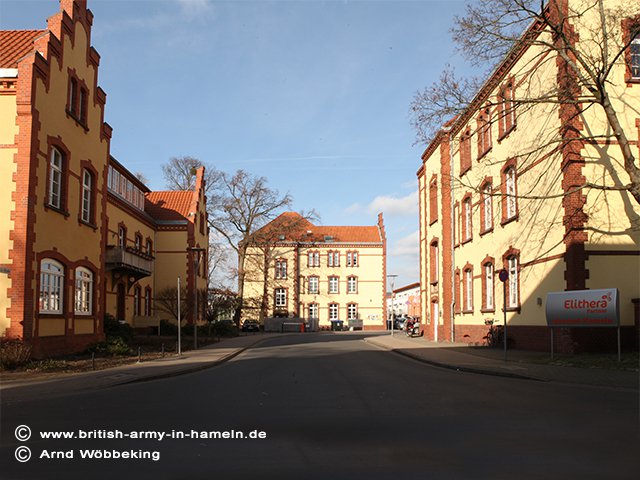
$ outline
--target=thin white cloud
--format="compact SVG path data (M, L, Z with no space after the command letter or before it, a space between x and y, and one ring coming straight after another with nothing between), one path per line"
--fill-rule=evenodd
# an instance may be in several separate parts
M418 194L417 190L407 195L399 198L390 196L378 196L369 204L368 209L369 213L374 214L382 211L385 215L414 216L418 214Z
M418 230L398 240L390 251L390 254L396 256L406 256L418 258L419 256L419 230Z
M362 213L364 210L363 206L359 203L354 203L345 209L345 213L350 214L355 214Z

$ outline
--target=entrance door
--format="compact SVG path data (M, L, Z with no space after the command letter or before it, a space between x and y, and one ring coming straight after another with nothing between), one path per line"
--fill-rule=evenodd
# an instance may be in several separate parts
M431 317L434 330L434 336L433 334L434 341L438 341L438 337L439 315L439 305L437 301L435 301L431 303L432 306Z
M116 312L118 320L125 320L125 311L126 311L125 307L126 295L125 288L124 284L121 283L117 285L117 312Z

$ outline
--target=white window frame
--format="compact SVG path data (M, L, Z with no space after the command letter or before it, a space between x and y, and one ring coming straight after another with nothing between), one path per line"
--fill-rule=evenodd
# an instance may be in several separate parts
M63 314L64 290L64 274L65 270L63 265L59 262L45 257L40 263L39 311L40 313L51 314Z
M484 223L483 227L485 231L490 230L493 226L493 210L492 187L489 183L485 185L483 191L484 197L483 201L484 209Z
M493 310L495 308L494 303L494 267L492 263L484 263L485 287L485 309L489 310Z
M465 297L464 301L465 307L465 311L473 311L473 272L470 268L464 270L464 275Z
M287 261L283 259L278 259L276 260L275 269L275 278L278 279L286 279L287 277Z
M516 171L514 167L510 165L505 171L505 183L506 205L506 219L510 219L516 216L517 212L516 185Z
M358 289L357 281L357 277L351 276L347 278L347 293L352 294L353 294L357 293Z
M630 47L630 64L629 68L631 73L631 78L635 80L640 79L640 33L631 42ZM633 73L635 69L636 74Z
M508 306L510 308L517 308L519 305L519 295L518 288L519 282L518 273L518 265L519 261L517 256L513 255L507 258L507 265L509 277L508 280L509 285Z
M330 276L328 280L329 285L328 289L328 293L331 294L338 294L339 292L339 277L335 276Z
M464 215L465 229L465 236L464 240L468 240L472 238L472 202L470 197L467 197L463 202Z
M93 272L83 267L78 267L75 271L75 302L74 313L80 315L91 315L93 312Z
M145 288L144 301L144 313L147 317L151 315L151 290L147 288L146 290Z
M319 305L316 303L312 303L308 305L308 310L309 318L319 318Z
M354 320L358 318L358 313L357 304L353 303L351 303L347 305L347 316L348 320Z
M311 294L319 294L319 277L315 276L311 276L309 277L308 278L308 293Z
M92 199L93 179L93 175L88 170L84 169L83 171L82 186L82 199L81 218L85 223L90 223L92 219Z
M329 311L329 320L338 320L339 318L339 304L335 303L332 303L328 305Z
M308 252L308 263L309 267L319 267L320 265L320 255L318 251L314 251L312 252Z
M275 291L275 307L278 308L286 308L287 306L287 292L285 288L276 288Z
M49 165L49 195L48 204L54 207L60 209L62 205L62 196L63 168L64 156L56 147L52 147Z

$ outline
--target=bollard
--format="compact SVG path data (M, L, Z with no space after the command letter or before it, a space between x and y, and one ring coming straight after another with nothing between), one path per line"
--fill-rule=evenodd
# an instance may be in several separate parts
M138 363L141 363L141 347L138 347Z
M163 342L161 345L161 355L163 359L165 355L165 346Z
M95 352L92 352L92 370L95 370Z

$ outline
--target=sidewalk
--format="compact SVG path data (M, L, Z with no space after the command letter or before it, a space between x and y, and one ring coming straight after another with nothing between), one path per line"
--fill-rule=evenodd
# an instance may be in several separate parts
M159 359L100 370L59 376L45 376L28 379L10 379L10 375L2 375L0 383L0 397L3 403L8 402L21 401L44 396L49 397L119 385L153 380L191 373L213 367L232 358L249 348L278 335L255 333L232 338L195 350L185 351L180 358L174 355Z
M638 390L640 374L638 372L603 369L570 367L530 363L537 358L549 357L549 353L512 350L507 352L507 359L505 363L503 350L499 349L484 350L483 354L479 354L466 344L438 343L419 338L409 338L402 331L392 336L390 334L368 337L365 341L378 347L404 355L429 364L458 371L493 375L531 380L546 381Z

